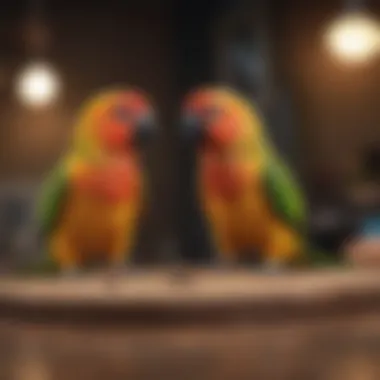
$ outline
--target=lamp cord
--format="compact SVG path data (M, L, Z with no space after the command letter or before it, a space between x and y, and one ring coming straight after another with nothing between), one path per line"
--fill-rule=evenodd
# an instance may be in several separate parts
M30 55L34 58L40 58L45 54L47 46L47 40L45 20L45 5L43 0L30 0L29 5L29 20L31 31L30 29L29 43Z
M364 0L345 0L344 3L345 9L347 9L349 11L356 11L360 10L364 8L366 4L366 1Z

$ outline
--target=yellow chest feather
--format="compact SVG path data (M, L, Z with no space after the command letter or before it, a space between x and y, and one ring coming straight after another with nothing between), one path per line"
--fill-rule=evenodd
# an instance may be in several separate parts
M228 199L208 193L207 191L202 191L203 204L207 217L212 225L219 231L229 235L231 239L235 242L235 245L243 247L261 239L272 217L269 210L265 195L259 183L257 183L244 190L234 199Z
M128 226L131 222L135 222L138 212L138 202L133 203L124 201L110 203L101 199L80 192L72 191L67 201L63 216L63 227L71 238L88 250L97 249L106 249L110 246L111 242L119 236L127 232Z

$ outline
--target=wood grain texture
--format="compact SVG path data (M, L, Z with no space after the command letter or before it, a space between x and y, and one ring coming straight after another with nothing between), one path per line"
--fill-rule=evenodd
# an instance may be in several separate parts
M0 379L15 380L108 379L112 380L189 379L217 379L342 380L376 380L380 378L380 278L375 271L320 272L287 274L276 276L253 274L246 271L218 272L194 269L193 279L178 283L174 282L170 270L135 273L128 279L120 280L123 286L108 289L103 277L90 277L70 282L66 280L0 280ZM99 306L97 312L112 311L107 318L97 318L89 312L94 305ZM56 311L43 318L33 318L33 314L46 309L47 305ZM140 315L129 318L139 307ZM229 318L223 318L223 313L230 309ZM63 319L57 311L67 315ZM186 318L184 310L190 311ZM16 304L24 307L17 310ZM242 305L251 307L242 310Z

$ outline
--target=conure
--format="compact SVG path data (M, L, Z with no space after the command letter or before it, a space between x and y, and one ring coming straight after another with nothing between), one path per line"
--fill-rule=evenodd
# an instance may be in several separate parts
M194 142L196 151L196 176L197 190L203 211L208 222L211 237L222 260L229 263L236 263L242 259L260 261L276 266L298 261L302 255L304 247L304 231L306 224L306 207L303 195L290 170L273 146L266 132L264 123L254 105L238 93L228 88L213 86L197 89L189 94L184 102L182 116L182 131L189 144Z
M75 126L72 146L52 171L43 187L38 207L40 227L46 240L46 246L50 255L62 271L75 271L93 261L100 261L115 266L123 266L125 261L130 258L141 216L147 202L145 169L143 159L145 146L154 136L156 130L154 110L150 100L139 90L130 88L105 91L89 100L80 113Z

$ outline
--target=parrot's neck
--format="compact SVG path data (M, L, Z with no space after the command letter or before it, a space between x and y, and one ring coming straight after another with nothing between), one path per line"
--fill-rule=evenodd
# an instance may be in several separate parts
M136 196L140 182L140 170L137 159L129 154L121 155L88 156L78 155L71 157L70 167L73 174L74 182L79 193L91 197L102 199L109 201L117 201L126 200Z
M94 149L89 146L85 145L77 145L68 155L70 160L71 157L75 160L85 161L86 162L96 164L103 164L111 162L120 161L137 161L137 156L136 152L132 151L112 152L106 152L102 150L98 149Z

